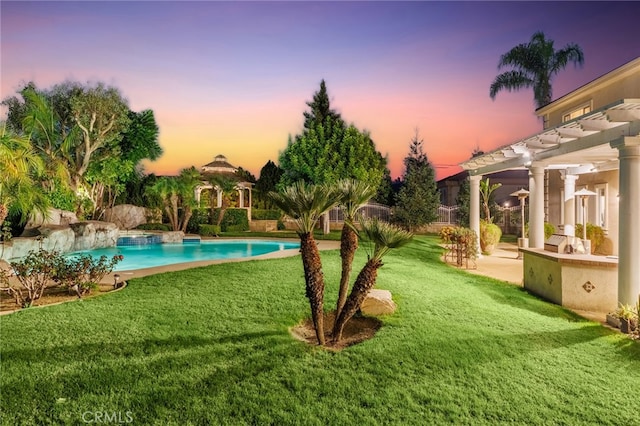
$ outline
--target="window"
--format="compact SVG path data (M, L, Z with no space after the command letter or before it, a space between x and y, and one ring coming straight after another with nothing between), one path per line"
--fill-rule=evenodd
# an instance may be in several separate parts
M608 192L607 183L595 185L595 190L596 194L595 198L596 204L596 219L595 224L603 228L603 229L607 229L608 221L608 211L607 206Z
M572 120L578 117L588 113L591 112L591 106L590 104L586 104L579 107L569 112L564 114L563 117L562 121L565 122Z

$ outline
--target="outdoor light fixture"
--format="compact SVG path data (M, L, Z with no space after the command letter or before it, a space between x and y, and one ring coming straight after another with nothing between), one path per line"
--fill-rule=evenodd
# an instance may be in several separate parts
M583 236L582 238L585 245L585 251L589 254L591 249L587 250L586 237L586 210L585 206L586 200L589 196L593 196L598 195L594 192L584 188L575 192L574 196L580 197L582 210L583 232Z
M529 194L529 191L522 188L517 191L510 194L510 195L518 198L520 202L521 212L521 237L518 241L518 247L528 247L528 241L525 237L525 200ZM519 252L519 257L521 256Z

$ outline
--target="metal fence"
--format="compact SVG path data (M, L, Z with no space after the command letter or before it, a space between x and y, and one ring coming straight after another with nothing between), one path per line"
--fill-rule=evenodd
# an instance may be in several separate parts
M453 206L439 205L437 212L437 220L433 223L440 224L458 224L457 214L458 210L458 206Z
M391 218L391 209L387 206L380 204L371 202L361 207L358 211L364 218L375 218L389 222ZM334 208L329 212L329 216L330 222L336 223L340 223L344 222L344 215L342 209L338 208Z

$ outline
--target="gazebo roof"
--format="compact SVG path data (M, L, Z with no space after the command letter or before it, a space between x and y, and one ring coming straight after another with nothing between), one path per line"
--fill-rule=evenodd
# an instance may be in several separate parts
M227 173L234 174L237 170L237 168L229 163L224 155L217 155L212 162L211 162L201 167L203 172L223 173Z

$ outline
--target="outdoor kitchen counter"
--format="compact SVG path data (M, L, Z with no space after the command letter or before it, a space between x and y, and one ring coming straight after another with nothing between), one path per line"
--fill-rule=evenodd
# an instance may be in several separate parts
M618 259L613 257L578 254L572 254L556 253L540 249L520 248L523 258L523 268L524 288L548 300L571 309L601 312L609 312L616 309L618 301L617 292L618 288L617 277Z

